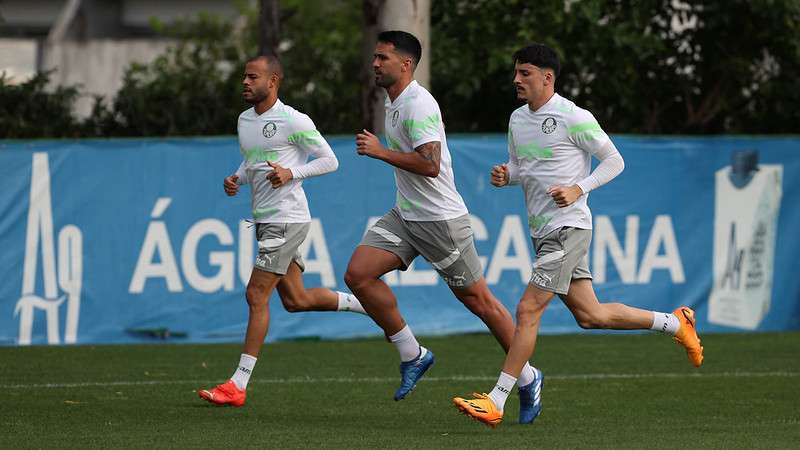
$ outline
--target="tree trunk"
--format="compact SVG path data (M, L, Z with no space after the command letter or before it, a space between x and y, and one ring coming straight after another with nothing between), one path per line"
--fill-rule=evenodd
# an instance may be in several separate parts
M260 0L259 27L259 54L264 55L269 53L277 55L278 51L280 29L279 0Z
M372 64L373 56L379 28L379 17L386 0L363 0L362 7L364 24L363 28L364 32L362 46L362 65L360 77L361 87L361 127L375 133L379 133L383 128L383 102L385 95L384 90L375 85Z
M414 75L419 84L430 89L430 18L431 0L393 0L385 3L380 15L379 24L381 30L401 30L411 33L422 43L422 57Z
M418 38L422 45L422 58L415 72L415 79L426 88L430 88L430 0L363 0L364 28L364 33L362 81L362 122L365 128L375 133L384 133L384 113L385 91L374 84L374 76L371 66L377 35L380 31L389 30L401 30L409 32Z

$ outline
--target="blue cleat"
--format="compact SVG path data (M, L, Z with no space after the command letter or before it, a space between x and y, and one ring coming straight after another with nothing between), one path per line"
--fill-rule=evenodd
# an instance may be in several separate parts
M413 360L400 363L401 382L400 386L396 391L394 395L394 400L397 401L404 399L415 387L417 383L425 373L434 363L434 356L431 351L421 347L421 352L425 353Z
M520 403L519 424L531 424L540 415L542 407L541 396L541 391L543 387L544 375L539 369L533 368L535 376L534 381L527 385L518 388L519 399Z

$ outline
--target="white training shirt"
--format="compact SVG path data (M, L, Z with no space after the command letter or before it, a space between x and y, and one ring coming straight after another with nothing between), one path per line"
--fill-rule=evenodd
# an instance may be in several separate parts
M314 123L308 116L278 100L269 110L258 116L253 107L243 112L238 118L238 134L240 149L243 160L236 173L239 184L250 184L252 197L252 213L254 221L258 223L303 223L311 221L307 200L302 185L302 179L331 172L337 169L338 161L330 146L316 129ZM267 164L268 160L292 171L293 179L275 190L266 177L273 169ZM307 162L310 155L314 160Z
M449 220L469 213L462 198L455 187L451 156L448 149L439 105L430 93L413 80L393 102L387 97L385 105L386 110L385 119L386 141L390 150L407 153L414 152L416 148L425 143L437 141L441 143L440 171L436 178L426 177L398 168L394 169L397 188L396 207L403 218L410 221L432 221Z
M547 103L534 112L526 104L514 111L510 116L508 140L510 185L521 182L525 194L531 235L535 238L541 238L559 227L570 226L583 229L592 229L592 217L587 203L588 191L603 184L622 172L624 165L621 157L592 114L559 95L555 93ZM547 191L551 186L570 186L578 184L585 193L569 206L560 209ZM603 161L590 176L592 154Z

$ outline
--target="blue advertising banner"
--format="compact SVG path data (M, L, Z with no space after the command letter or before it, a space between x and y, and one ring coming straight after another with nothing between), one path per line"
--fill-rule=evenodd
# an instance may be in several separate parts
M0 345L146 342L166 338L179 342L241 341L248 320L244 292L256 251L254 231L249 222L249 188L236 197L225 196L221 180L237 168L241 157L235 137L224 138L0 142L0 174L6 185L0 196ZM615 141L627 163L620 177L590 195L589 203L595 217L590 263L598 298L666 312L683 303L696 309L700 332L766 331L800 329L800 279L790 270L800 249L796 234L800 227L800 138L675 138L617 136ZM395 196L392 169L382 162L356 155L351 136L329 139L341 163L338 172L304 182L314 220L302 251L307 264L306 287L323 286L347 291L342 278L351 254L369 225L393 206ZM488 183L490 166L507 159L505 136L454 135L449 139L457 185L471 212L476 243L490 288L512 312L531 274L532 253L522 192L519 187L495 188ZM405 272L389 273L385 278L397 295L401 309L417 335L483 331L486 327L459 303L425 260L419 259ZM272 298L269 340L305 337L340 338L382 334L368 317L350 313L286 313L277 298ZM579 332L571 313L556 299L544 313L542 333Z

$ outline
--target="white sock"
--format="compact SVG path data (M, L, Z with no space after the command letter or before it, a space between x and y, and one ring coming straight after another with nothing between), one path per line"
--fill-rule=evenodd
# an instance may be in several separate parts
M231 379L240 390L246 390L247 385L257 360L258 359L245 353L241 354L239 365Z
M499 411L503 411L506 400L517 381L517 379L503 372L501 372L496 385L493 390L489 393L489 397L493 402Z
M531 383L535 380L535 374L531 365L527 362L526 362L517 380L517 386L521 387L525 386Z
M674 314L670 313L654 312L654 318L651 330L657 331L674 336L680 328L680 321Z
M410 361L422 355L422 348L411 331L408 325L407 325L397 333L389 337L389 340L394 343L400 353L401 361L404 362Z
M338 311L349 311L358 313L366 315L367 314L363 307L360 303L358 299L352 294L336 291L336 293L338 296Z

